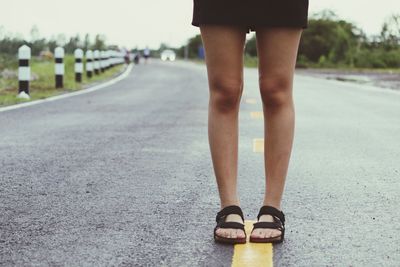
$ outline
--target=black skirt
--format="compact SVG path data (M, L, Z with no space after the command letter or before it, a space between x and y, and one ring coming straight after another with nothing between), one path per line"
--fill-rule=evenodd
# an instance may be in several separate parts
M194 0L192 25L199 26L203 24L226 25L241 26L245 27L249 30L255 30L256 27L292 27L307 28L308 22L308 0Z

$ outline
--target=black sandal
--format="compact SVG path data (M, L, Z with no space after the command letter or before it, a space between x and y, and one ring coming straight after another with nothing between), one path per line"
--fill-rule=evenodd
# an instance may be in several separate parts
M285 221L285 217L283 212L271 206L263 206L260 210L258 215L257 217L258 221L262 215L271 215L273 218L274 222L257 222L253 224L253 226L252 233L255 229L259 228L263 228L276 229L281 231L281 235L280 235L276 237L262 238L254 237L250 236L250 242L259 243L281 243L284 239L285 226L284 225Z
M214 239L216 242L232 244L241 244L246 243L246 234L244 226L245 225L240 223L234 222L225 222L227 215L232 214L239 214L242 219L244 223L244 220L243 213L240 207L235 205L231 205L224 208L220 211L217 214L216 219L217 225L214 229ZM226 228L239 229L243 230L245 234L245 238L230 238L219 236L215 233L218 228Z

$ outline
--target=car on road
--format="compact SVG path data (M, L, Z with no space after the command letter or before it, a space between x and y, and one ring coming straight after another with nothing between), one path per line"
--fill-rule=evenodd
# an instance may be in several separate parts
M176 58L176 54L173 50L168 49L164 50L161 54L161 59L164 61L174 61Z

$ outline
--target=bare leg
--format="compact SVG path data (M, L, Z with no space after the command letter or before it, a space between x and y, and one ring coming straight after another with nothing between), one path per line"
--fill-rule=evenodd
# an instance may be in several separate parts
M240 102L243 86L243 58L246 30L240 28L228 26L205 25L200 27L203 43L205 48L210 94L208 116L208 133L210 149L221 202L221 208L231 205L239 205L239 200L237 194L237 175L238 153L238 115ZM217 234L221 236L234 238L239 237L244 237L244 231L235 229L218 229ZM227 217L226 221L234 221L243 223L239 215L232 214Z
M291 152L294 134L295 116L292 92L293 77L297 54L298 47L302 30L294 28L262 28L256 29L257 45L259 60L259 81L261 97L263 102L265 143L264 151L266 183L265 196L263 205L269 205L279 209L284 189L285 183ZM278 230L261 228L253 232L254 237L275 237L282 233ZM271 215L262 215L259 221L274 221Z

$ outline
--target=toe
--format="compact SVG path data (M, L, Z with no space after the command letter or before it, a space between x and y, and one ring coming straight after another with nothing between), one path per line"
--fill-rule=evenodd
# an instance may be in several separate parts
M256 238L260 238L261 236L261 231L259 230L254 230L252 234L251 232L251 236Z
M216 229L215 233L217 234L215 235L222 236L222 231L219 227L218 229Z
M272 237L279 237L281 235L281 231L277 230L274 230L272 234Z
M237 237L240 238L244 238L245 236L245 234L243 230L238 230L237 233Z
M230 238L237 238L237 230L233 229L230 229L231 234L230 232Z
M263 238L265 233L264 230L259 230L258 234L259 238Z
M221 237L227 237L226 232L226 230L221 228L220 228L216 230L216 234Z
M270 236L270 230L264 230L263 233L263 238L269 238Z
M230 233L227 229L223 229L223 234L222 232L223 237L228 238L230 237Z

